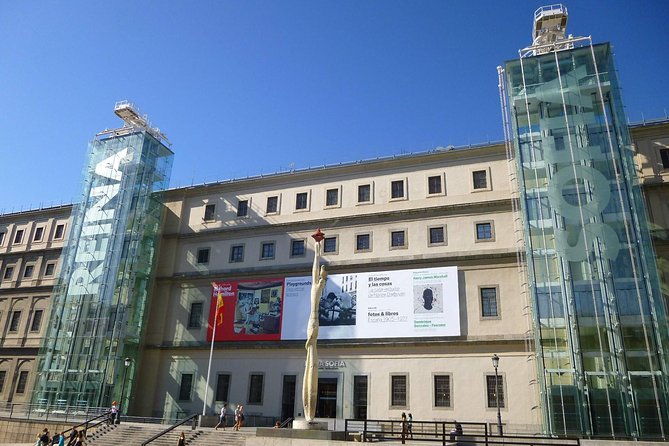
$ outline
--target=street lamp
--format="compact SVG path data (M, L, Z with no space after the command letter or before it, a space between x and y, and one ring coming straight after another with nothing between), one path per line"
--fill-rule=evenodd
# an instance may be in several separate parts
M128 357L126 357L124 361L124 371L122 383L121 395L120 399L119 416L121 412L121 411L126 409L123 401L125 388L127 371L130 365L131 365L132 359ZM125 412L127 415L127 410Z
M495 391L496 399L497 415L497 419L498 435L503 436L503 429L501 419L500 405L499 398L499 389L498 370L499 362L500 358L495 354L491 357L493 365L495 372Z

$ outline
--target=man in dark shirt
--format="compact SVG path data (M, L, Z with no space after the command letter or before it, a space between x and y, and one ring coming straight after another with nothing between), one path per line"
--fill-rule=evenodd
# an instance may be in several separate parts
M69 436L68 446L73 446L76 441L78 434L78 432L76 428L73 428Z
M47 428L44 428L42 435L40 437L40 441L41 445L46 446L47 446L51 443L50 442L49 432Z

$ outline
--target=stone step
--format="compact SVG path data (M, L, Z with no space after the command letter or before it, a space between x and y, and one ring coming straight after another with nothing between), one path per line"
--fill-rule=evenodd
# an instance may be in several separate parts
M229 429L225 431L208 428L192 430L189 425L183 429L177 428L152 442L151 446L174 446L177 442L180 433L184 432L187 445L210 446L228 445L233 446L243 446L248 436L255 435L255 431L233 431ZM164 430L168 426L158 425L133 423L113 426L102 426L94 433L88 436L88 444L92 446L132 446L139 445L154 435Z

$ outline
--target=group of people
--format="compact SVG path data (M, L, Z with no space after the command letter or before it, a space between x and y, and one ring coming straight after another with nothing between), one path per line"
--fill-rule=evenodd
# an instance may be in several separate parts
M408 418L404 411L401 415L402 427L402 432L403 436L408 436L413 439L412 424L413 418L411 413L408 414ZM463 428L460 422L455 421L453 429L450 431L449 435L450 441L456 441L457 437L463 435Z
M234 412L234 421L233 430L239 430L244 424L245 420L244 405L238 405ZM224 403L223 407L222 407L220 412L219 423L215 426L215 430L222 426L224 431L227 425L228 411L228 404Z
M37 435L37 440L35 446L85 446L86 433L85 430L78 431L76 428L72 428L66 442L66 431L57 432L51 437L48 428L44 428L42 432Z

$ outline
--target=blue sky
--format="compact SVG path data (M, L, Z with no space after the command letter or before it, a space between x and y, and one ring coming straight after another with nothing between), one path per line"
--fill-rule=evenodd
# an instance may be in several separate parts
M78 200L88 143L101 130L123 124L112 112L116 100L131 99L170 138L175 155L171 185L178 186L281 171L431 149L452 144L457 146L503 139L495 66L517 56L518 49L530 44L533 11L548 2L526 1L366 0L316 1L265 0L213 1L98 1L0 0L0 213ZM663 117L669 109L669 48L669 1L662 0L638 2L577 0L565 4L570 12L568 33L581 36L591 35L595 42L612 41L628 117L632 121Z

